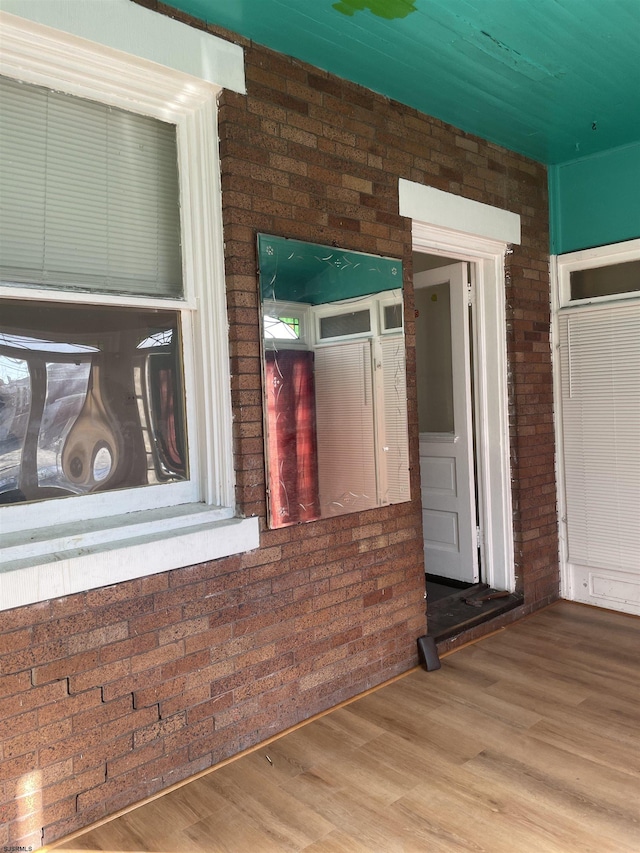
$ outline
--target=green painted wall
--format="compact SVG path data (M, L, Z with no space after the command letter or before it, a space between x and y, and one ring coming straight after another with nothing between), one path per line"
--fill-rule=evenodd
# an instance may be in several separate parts
M640 238L640 142L595 155L549 167L550 226L551 230L551 253L558 254Z

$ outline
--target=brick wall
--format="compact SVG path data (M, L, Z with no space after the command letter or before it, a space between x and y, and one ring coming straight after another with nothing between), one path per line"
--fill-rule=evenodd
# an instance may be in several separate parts
M425 632L420 506L414 502L263 533L258 551L2 613L0 644L0 788L3 803L0 844L40 845L100 819L416 664L415 638ZM509 255L506 286L516 555L519 588L524 592L527 612L557 597L558 580L549 337L546 174L543 167L301 63L237 39L245 47L248 96L224 92L219 107L238 504L246 515L266 516L255 241L259 231L403 258L405 269L412 494L419 495L410 221L398 216L397 179L403 177L517 212L522 216L522 243Z

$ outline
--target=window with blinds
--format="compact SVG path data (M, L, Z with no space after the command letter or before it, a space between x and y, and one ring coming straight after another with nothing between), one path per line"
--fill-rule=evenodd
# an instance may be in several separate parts
M0 279L3 297L0 309L0 504L27 503L142 486L184 482L188 498L194 493L189 482L182 311L162 311L162 300L183 298L176 126L153 118L4 77L0 79ZM118 304L126 295L127 307Z
M99 103L2 77L0 83L0 216L2 228L0 247L0 278L6 283L110 293L179 298L183 295L180 243L180 217L176 125Z
M629 305L605 306L561 312L559 317L562 423L566 500L566 514L570 562L588 567L640 571L640 303Z

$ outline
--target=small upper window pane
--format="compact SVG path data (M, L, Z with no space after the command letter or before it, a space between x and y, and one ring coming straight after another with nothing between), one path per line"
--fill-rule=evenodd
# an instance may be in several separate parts
M387 330L402 329L403 321L403 316L402 303L396 303L398 304L388 305L384 307L384 329Z
M571 300L590 299L640 291L640 259L628 262L605 266L570 271L570 286Z
M320 318L320 337L323 339L371 332L370 311L367 309L353 312L347 312Z
M301 329L300 318L294 317L264 314L264 336L266 339L289 340L300 340L301 334Z

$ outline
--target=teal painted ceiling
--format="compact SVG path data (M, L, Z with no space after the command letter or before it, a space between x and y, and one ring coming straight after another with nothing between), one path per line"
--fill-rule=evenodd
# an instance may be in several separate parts
M562 163L640 140L640 0L336 0L170 0L171 6L359 84L545 164Z

